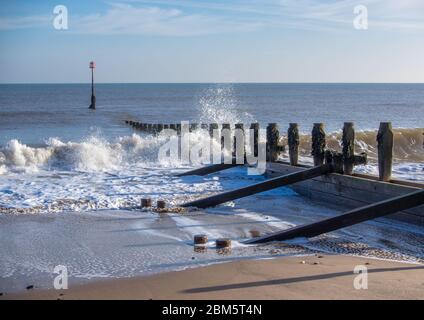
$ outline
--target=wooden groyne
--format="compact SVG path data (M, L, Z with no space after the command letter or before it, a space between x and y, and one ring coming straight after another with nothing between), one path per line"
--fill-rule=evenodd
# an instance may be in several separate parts
M266 176L270 179L266 181L183 204L182 207L193 207L206 208L284 186L290 185L299 194L335 205L341 205L348 208L354 208L350 216L357 216L360 223L361 208L367 208L366 220L387 215L391 218L424 226L424 206L421 202L423 194L418 192L414 197L420 200L415 203L410 202L408 195L423 189L424 184L407 181L392 179L393 149L393 132L391 123L385 122L381 123L377 135L377 153L378 176L355 173L353 167L367 163L367 155L363 153L359 154L355 153L355 132L354 123L346 122L343 126L343 132L340 143L341 153L327 148L326 135L323 123L315 123L312 128L311 135L311 155L313 159L313 166L299 164L299 125L295 123L289 123L286 135L287 146L281 145L281 137L279 128L276 123L269 123L266 128ZM244 147L240 148L235 142L243 138L232 133L230 124L198 124L189 124L189 132L199 129L209 132L210 137L214 137L213 132L220 129L221 149L228 148L233 148L233 162L228 164L216 164L193 170L179 175L205 175L228 169L237 165L234 158L245 159L247 151ZM154 134L160 133L162 129L171 128L181 135L181 125L175 124L149 124L127 121L135 129ZM376 208L372 206L388 200L388 207L397 208L384 211L381 215L368 214ZM252 123L250 127L255 132L254 136L253 155L258 156L258 132L260 127L259 123ZM289 162L279 160L281 152L288 150ZM236 124L233 129L245 130L243 124ZM396 206L399 201L404 205ZM318 224L318 228L325 233L325 228L320 229ZM227 142L232 140L231 147Z
M286 230L278 232L248 241L250 244L267 242L276 240L281 241L301 237L313 237L336 230L357 224L369 220L395 213L407 209L419 206L424 204L424 189L422 189L417 191L404 195L385 200L366 206L354 209L341 215L316 222L296 227Z

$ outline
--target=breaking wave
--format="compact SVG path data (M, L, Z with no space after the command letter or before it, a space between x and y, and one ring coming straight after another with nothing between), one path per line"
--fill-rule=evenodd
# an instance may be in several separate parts
M394 137L394 162L397 163L409 162L414 163L424 163L424 128L399 128L397 129L393 129ZM377 135L377 131L373 131L357 131L355 135L355 153L366 152L368 156L368 161L375 162L377 158L377 144L376 139ZM326 138L327 147L341 152L341 144L342 132L339 131L328 134ZM306 156L310 155L311 151L311 135L307 134L302 134L300 137L300 146L299 146L301 155ZM283 136L283 143L286 143L287 139Z
M4 174L10 171L37 172L40 168L50 170L88 171L90 172L116 170L124 166L142 162L153 163L158 162L158 156L159 148L169 139L164 136L153 137L134 134L130 136L119 137L114 141L109 141L97 136L92 136L80 142L63 142L56 138L50 138L43 147L34 147L28 146L14 139L8 142L6 146L0 150L0 174ZM414 129L394 129L394 163L424 163L423 129L416 128ZM375 163L377 156L376 131L361 131L356 133L356 152L367 152L370 163ZM334 132L327 135L327 146L332 149L341 151L341 132ZM310 156L311 135L302 134L300 138L300 152L303 157ZM201 132L191 135L190 139L198 141L207 137ZM178 159L173 163L167 163L168 166L178 166ZM282 141L286 144L286 137L282 136ZM158 164L165 165L163 162Z

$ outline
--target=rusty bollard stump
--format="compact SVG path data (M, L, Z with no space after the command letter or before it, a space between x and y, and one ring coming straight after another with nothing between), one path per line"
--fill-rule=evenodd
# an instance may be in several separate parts
M260 231L256 230L250 230L249 232L252 238L259 237L260 235Z
M216 240L216 247L217 249L221 249L230 248L231 246L231 239L225 238L221 238Z
M141 199L141 208L147 208L151 207L152 203L152 202L150 198L143 198L145 199Z
M166 202L163 200L158 200L157 203L157 208L160 209L165 209L166 205Z
M197 245L202 244L206 244L208 242L208 238L207 235L201 234L199 235L195 235L194 238L194 244Z

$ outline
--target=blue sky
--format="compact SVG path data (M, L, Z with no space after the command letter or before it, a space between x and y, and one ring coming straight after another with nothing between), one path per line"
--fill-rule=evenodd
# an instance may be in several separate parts
M230 0L184 0L178 1L160 0L104 1L100 0L10 1L0 0L0 83L61 83L86 82L89 78L88 62L93 59L97 62L96 76L97 82L424 82L424 0ZM53 7L64 4L68 10L69 30L54 30L53 25ZM369 26L367 30L358 30L353 27L354 9L356 5L365 5L368 10Z

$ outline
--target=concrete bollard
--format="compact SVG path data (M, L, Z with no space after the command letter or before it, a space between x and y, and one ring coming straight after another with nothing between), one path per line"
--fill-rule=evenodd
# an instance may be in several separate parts
M312 134L312 151L311 153L313 157L314 161L314 166L318 166L323 164L326 144L324 128L324 124L322 123L315 123L313 127Z
M206 244L208 242L208 238L207 235L201 234L199 235L195 235L194 238L194 244L197 245L202 244Z
M225 238L218 238L220 239L216 239L216 248L219 249L230 248L231 246L231 239Z
M152 202L150 198L144 198L142 199L141 200L141 208L148 208L152 206Z

